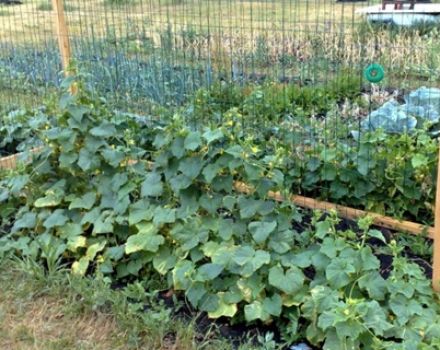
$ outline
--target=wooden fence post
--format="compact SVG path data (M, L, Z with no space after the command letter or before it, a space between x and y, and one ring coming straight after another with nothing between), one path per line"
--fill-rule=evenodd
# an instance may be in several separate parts
M434 214L435 216L433 244L433 263L432 267L433 271L432 284L435 291L440 292L440 145L439 147L439 160L437 168L436 196L435 201L435 209Z
M71 49L70 44L68 27L66 21L63 3L63 0L52 0L52 4L55 14L56 30L58 41L60 53L62 61L62 65L64 72L65 76L69 76L71 73L69 69L71 61ZM76 86L72 84L71 89L71 93L74 94L77 92Z

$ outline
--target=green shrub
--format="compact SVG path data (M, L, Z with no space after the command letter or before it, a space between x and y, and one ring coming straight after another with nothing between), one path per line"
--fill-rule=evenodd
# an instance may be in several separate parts
M243 115L250 117L248 121L262 122L269 121L276 123L287 114L311 116L309 115L324 115L332 110L336 103L341 103L346 100L356 100L360 95L362 85L360 77L346 72L323 85L313 86L301 86L294 84L282 84L272 83L261 86L257 85L249 85L242 87L232 84L215 84L208 90L203 89L199 90L192 103L192 118L199 118L206 121L218 122L218 116L235 107Z
M42 1L44 2L40 2L37 7L37 10L42 11L51 11L53 10L52 3L47 1Z
M112 5L130 5L139 2L138 0L105 0L105 3L111 6Z

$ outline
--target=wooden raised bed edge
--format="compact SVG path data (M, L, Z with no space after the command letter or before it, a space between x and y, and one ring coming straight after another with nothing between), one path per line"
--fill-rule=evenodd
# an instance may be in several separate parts
M30 150L23 152L18 153L8 156L1 158L0 159L0 169L7 170L11 170L15 169L20 162L24 163L30 160L32 154L36 153L37 152L43 148L41 147L37 147ZM29 152L28 158L24 158L25 154L28 153Z
M312 198L296 195L289 195L288 199L298 206L309 209L316 209L325 211L330 210L334 210L343 218L354 220L368 215L373 218L373 223L378 226L399 231L415 234L421 234L426 233L429 238L434 239L434 227L429 227L413 222L403 220L399 220L379 214L348 207L324 201L316 200ZM251 193L252 189L244 183L240 182L236 182L235 187L237 191L245 193ZM283 201L287 199L279 192L268 191L268 197L277 201Z
M297 195L288 195L288 199L298 206L310 209L329 210L335 210L340 217L352 220L367 216L371 216L375 225L386 228L413 234L418 234L427 233L427 237L433 239L433 263L432 268L433 272L432 281L432 287L436 292L440 292L440 239L439 235L440 227L440 186L437 186L435 212L435 227L429 227L413 222L401 220L401 221L394 218L378 214L331 203ZM249 194L253 192L253 188L242 182L235 182L235 189L240 192ZM279 192L268 191L268 197L278 201L284 201L286 198ZM440 162L439 160L437 180L437 184L440 184Z
M0 159L0 169L15 169L17 166L17 159L19 155L17 154L15 154L13 155L1 158Z

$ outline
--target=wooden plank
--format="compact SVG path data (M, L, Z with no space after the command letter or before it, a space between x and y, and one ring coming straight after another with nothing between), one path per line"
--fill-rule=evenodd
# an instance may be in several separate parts
M437 182L435 203L434 222L434 227L433 240L434 238L433 247L433 263L432 267L433 269L432 284L435 291L440 292L440 146L439 149L439 160L437 170Z
M68 28L66 23L63 4L62 0L52 0L53 8L55 15L56 31L58 39L59 46L62 62L63 69L67 73L70 63L71 55L71 51L69 37Z
M366 216L371 216L373 219L373 223L378 226L398 231L401 231L413 234L421 234L426 233L429 238L433 239L435 236L435 231L433 227L429 227L409 221L401 220L375 213L365 211L331 203L329 202L316 200L312 198L296 195L290 195L289 198L292 202L301 207L310 209L329 210L336 210L341 217L353 220ZM247 184L240 182L235 182L235 189L243 193L251 193L253 190ZM269 197L277 201L284 201L285 197L279 192L271 192L267 193Z
M71 69L70 65L71 61L71 48L70 44L69 33L64 10L63 0L52 0L53 9L55 14L56 31L62 63L62 65L65 76L71 75ZM76 85L72 85L70 89L72 94L76 94L77 90Z
M0 158L0 169L9 170L15 169L17 166L17 155L12 155L6 157Z
M42 147L37 147L27 151L29 152L26 158L25 157L25 152L19 153L14 154L6 157L0 158L0 169L8 170L12 170L16 168L17 168L18 163L22 162L25 163L31 160L32 159L32 155L42 150Z

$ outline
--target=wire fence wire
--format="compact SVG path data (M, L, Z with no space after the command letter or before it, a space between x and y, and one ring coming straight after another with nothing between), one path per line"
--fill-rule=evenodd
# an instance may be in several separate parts
M376 25L368 22L357 10L368 6L379 5L379 1L281 0L64 0L64 7L74 63L90 90L103 97L117 109L147 115L159 107L174 109L182 108L189 124L195 127L209 123L230 123L231 127L242 129L244 137L282 140L298 166L289 168L294 192L380 212L401 215L408 212L415 217L417 213L393 203L381 202L379 188L382 180L374 179L368 172L382 166L404 170L398 186L415 185L413 172L405 172L412 159L406 156L403 166L393 155L389 157L389 145L361 144L352 131L362 132L362 122L375 108L394 97L397 102L416 88L438 86L440 74L440 35L437 25L421 23L412 28ZM34 106L58 90L63 77L55 27L55 17L51 0L0 1L0 105L7 110L24 106ZM380 85L369 84L363 77L364 67L376 62L383 66L386 74ZM432 222L431 208L423 208L422 220ZM431 185L425 199L433 204L434 192ZM403 127L400 134L409 136Z
M275 81L285 83L324 84L344 70L360 76L365 65L378 60L386 68L388 78L387 85L391 87L416 86L438 78L440 43L436 34L414 35L398 29L382 30L370 27L356 10L374 3L369 1L354 2L282 0L249 1L217 0L65 0L64 4L73 52L73 59L92 87L123 108L136 108L152 102L162 105L181 105L201 87L208 87L218 81L239 83ZM41 94L59 86L61 78L60 56L56 41L53 9L50 0L22 0L22 4L0 6L0 81L4 97L10 96L10 103L17 103L17 87L27 96Z

